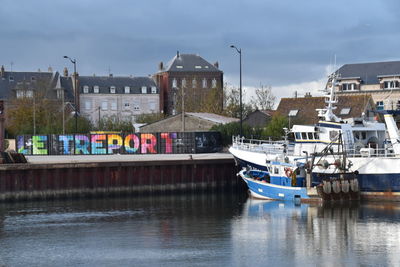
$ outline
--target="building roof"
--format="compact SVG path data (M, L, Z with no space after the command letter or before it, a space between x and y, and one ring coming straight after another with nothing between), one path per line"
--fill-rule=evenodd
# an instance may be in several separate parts
M288 117L290 112L292 114L291 119L300 121L297 123L308 124L314 124L318 122L318 113L315 109L321 109L325 107L325 97L304 97L300 98L282 98L275 113L277 114ZM374 105L371 95L353 95L351 96L337 96L338 100L334 114L343 119L355 117L360 117L366 110Z
M221 72L216 66L208 62L204 59L198 55L192 54L181 54L177 53L177 55L168 62L164 69L160 70L162 72L166 71L171 72Z
M147 87L147 93L151 93L151 87L157 87L157 93L159 92L158 88L156 84L152 78L146 77L125 77L103 76L79 76L78 78L79 82L80 92L83 93L83 86L89 86L89 93L93 93L93 86L99 86L99 94L109 94L111 85L116 87L116 94L124 94L124 90L125 86L129 86L131 94L142 94L142 87L145 86Z
M204 120L212 121L212 122L220 124L225 124L238 121L240 120L236 118L227 117L220 115L212 113L202 113L186 112L187 115L200 118Z
M354 78L360 78L363 84L379 84L378 76L391 76L395 75L400 76L400 61L390 61L388 62L361 63L355 64L346 64L337 70L337 72L340 76L339 79Z
M47 97L52 98L56 98L57 94L56 89L64 88L66 93L65 96L65 100L68 101L73 100L73 88L69 86L66 80L69 77L61 77L58 72L43 72L39 71L35 72L26 72L4 71L3 75L0 79L0 99L5 99L5 100L13 98L16 95L15 90L19 88L22 89L32 90L36 90L40 87L44 86L48 89L47 93Z

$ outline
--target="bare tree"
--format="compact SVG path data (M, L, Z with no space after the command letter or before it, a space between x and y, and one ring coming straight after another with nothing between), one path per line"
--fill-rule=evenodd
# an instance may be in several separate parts
M255 96L254 98L253 96L251 101L252 105L260 110L274 109L273 108L275 104L276 98L272 93L272 89L271 86L265 86L261 84L260 83L260 87L255 89Z

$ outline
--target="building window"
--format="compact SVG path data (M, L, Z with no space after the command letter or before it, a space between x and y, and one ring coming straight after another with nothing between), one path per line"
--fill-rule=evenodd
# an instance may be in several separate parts
M350 112L351 108L342 108L340 112L340 115L348 115Z
M107 101L103 101L101 105L101 109L103 110L107 110L108 108L108 102Z
M217 86L217 82L215 78L212 80L212 88L216 88Z
M140 107L139 102L135 101L134 103L133 101L133 109L136 110L140 110Z
M207 88L207 80L204 78L202 81L202 86L203 88Z
M60 99L64 98L64 90L62 89L58 89L57 92L57 98Z
M87 110L91 110L91 101L85 101L85 109Z
M157 92L157 88L154 86L151 87L151 92L152 94L156 94Z
M85 85L83 88L83 93L87 94L88 92L89 94L89 86Z
M24 97L24 94L23 90L17 90L16 92L16 96L17 98L21 98Z
M399 81L385 81L384 84L384 89L398 89L399 87Z
M33 91L31 90L27 90L26 93L26 97L29 98L33 98Z
M181 65L177 65L176 68L179 69L183 69L183 66Z
M125 94L129 94L130 92L130 87L129 86L125 86L124 89Z
M354 83L346 83L342 84L342 90L345 91L351 91L356 89L356 84Z
M290 110L288 114L288 116L289 116L293 117L297 115L298 111L299 110Z
M125 102L124 105L125 109L129 109L130 105L130 103L129 102Z
M99 86L94 86L94 93L99 93Z
M156 108L156 102L152 101L153 102L149 102L149 107L150 111L154 112Z
M146 86L142 86L141 90L142 94L146 94L147 92L147 87Z
M115 86L111 86L110 88L110 92L111 94L115 94L116 90L116 87Z
M379 110L384 110L384 105L383 101L377 101L376 104L376 109Z
M32 76L31 79L32 82L36 81L36 77Z
M197 82L195 78L192 80L192 88L196 88L197 86Z
M14 81L14 77L12 76L10 76L9 79L10 82L13 82Z
M181 82L182 89L183 88L187 87L186 86L186 80L184 77Z
M111 110L115 110L113 111L117 110L117 104L114 100L112 103L111 101Z
M396 109L399 110L400 110L400 100L398 100L397 103Z
M172 82L172 87L175 88L177 87L177 80L174 78Z

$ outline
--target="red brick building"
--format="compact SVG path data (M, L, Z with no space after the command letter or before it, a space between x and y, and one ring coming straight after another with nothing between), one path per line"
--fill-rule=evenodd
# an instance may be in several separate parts
M160 89L160 110L167 114L173 115L181 112L181 102L185 103L185 111L195 112L199 112L207 99L210 99L210 93L217 93L218 97L212 98L216 105L220 105L222 110L223 100L223 72L218 67L218 62L211 64L198 55L190 54L180 54L177 51L177 55L164 66L163 61L159 65L159 71L154 76L157 84Z

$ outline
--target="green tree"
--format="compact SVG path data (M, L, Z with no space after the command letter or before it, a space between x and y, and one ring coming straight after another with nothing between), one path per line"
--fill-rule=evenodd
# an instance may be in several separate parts
M52 97L52 92L48 81L44 80L38 80L36 81L19 83L16 87L16 96L11 99L8 105L7 114L7 122L6 126L7 130L11 135L26 134L54 134L62 132L62 103L60 99Z
M240 132L240 123L238 122L231 122L233 123L215 125L209 130L212 131L217 131L221 133L223 144L225 146L232 144L232 136L238 136ZM262 129L258 128L253 128L245 124L243 126L243 136L247 138L250 138L257 139L261 137Z
M95 128L94 127L90 120L82 116L78 116L77 119L77 132L75 132L75 117L71 116L70 116L66 122L65 127L65 133L74 134L72 133L77 133L86 134L93 130Z
M115 131L128 133L135 132L133 125L130 121L126 120L119 119L117 116L108 116L110 117L105 117L101 118L96 129L100 131Z
M273 139L277 140L282 139L285 133L283 129L284 128L288 128L288 119L285 117L278 114L274 115L264 131L263 132L263 137L270 137Z

